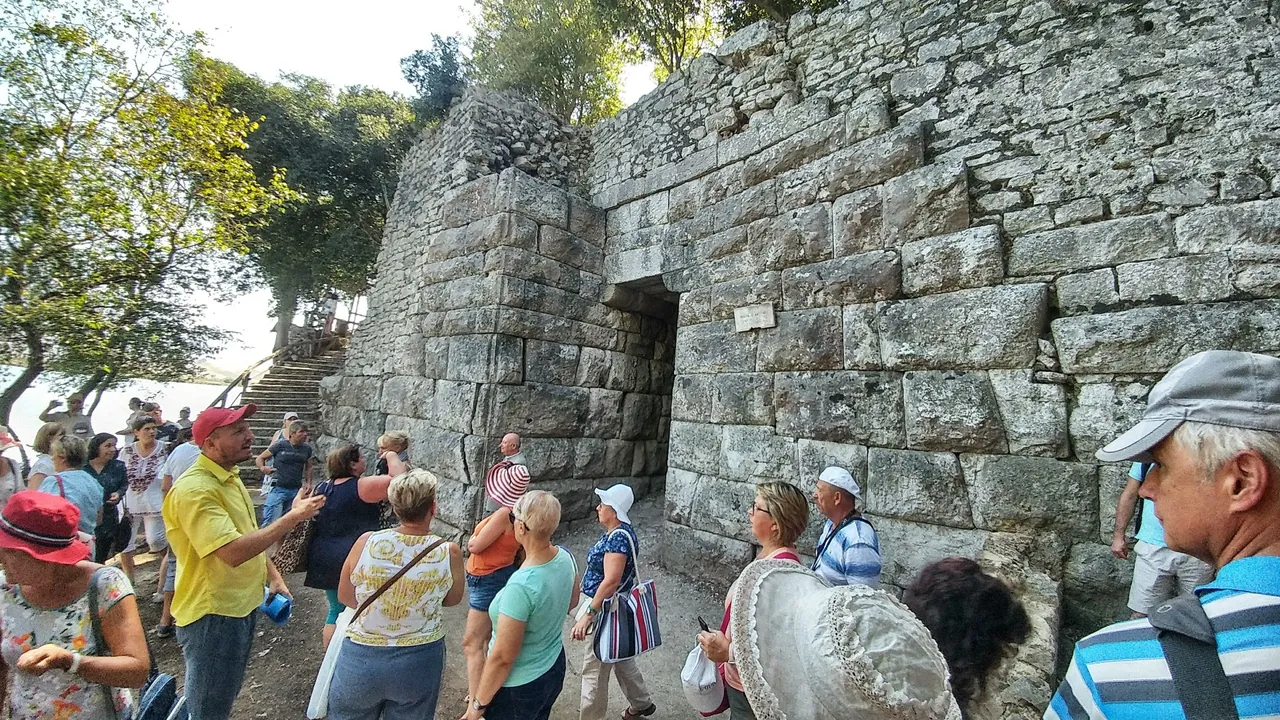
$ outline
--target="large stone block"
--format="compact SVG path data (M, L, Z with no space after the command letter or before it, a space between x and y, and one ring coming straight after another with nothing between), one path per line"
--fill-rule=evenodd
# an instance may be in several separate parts
M437 426L462 434L472 433L473 414L477 408L477 384L469 382L444 380L437 380L435 384L435 395L431 415L427 419ZM478 429L475 434L489 434L483 429Z
M523 381L524 357L524 340L508 335L479 335L461 335L450 338L446 379L453 380L515 384Z
M924 295L999 284L1004 276L1003 248L998 226L987 225L906 243L901 247L902 259L902 283L904 293L910 296Z
M616 438L621 431L622 421L622 409L624 401L624 393L618 390L598 388L589 388L588 412L583 434L594 437L607 438Z
M695 423L680 421L672 421L670 430L668 463L672 467L701 473L716 474L719 470L722 434L721 426L704 423Z
M952 372L927 371L906 373L903 378L903 388L907 444L911 449L983 452L1006 452L1007 448L1004 426L991 384L985 372Z
M1174 249L1173 225L1167 215L1158 213L1151 215L1119 219L1016 237L1012 240L1008 260L1008 273L1014 276L1069 272L1170 256Z
M569 195L569 225L568 230L574 235L591 243L597 247L603 247L605 240L606 216L605 211L573 195Z
M851 370L877 370L883 367L879 344L879 335L876 325L876 309L873 303L857 305L848 305L843 308L844 355L844 368Z
M834 372L788 372L775 374L775 411L777 433L793 437L901 448L905 441L901 383L901 374L876 372L838 371Z
M1231 264L1226 253L1179 257L1125 264L1116 268L1120 300L1143 302L1155 301L1161 304L1209 302L1228 298L1233 292Z
M603 273L603 263L604 253L600 248L564 230L545 224L539 231L538 252L571 267L599 274Z
M476 524L480 510L482 489L479 484L469 484L446 478L439 481L436 493L436 517L454 526L470 528ZM433 522L433 532L435 532L435 527Z
M827 183L831 196L836 197L864 188L882 183L920 166L923 158L923 134L920 124L903 125L855 144L833 155L827 178Z
M1134 568L1133 555L1127 560L1120 560L1112 555L1107 544L1080 542L1073 545L1063 570L1064 598L1067 613L1073 616L1071 625L1084 628L1096 628L1128 616L1131 611L1127 606L1128 591Z
M838 443L806 439L796 440L797 485L809 496L814 492L819 476L825 468L832 466L840 467L848 471L859 484L865 495L868 484L867 466L868 448L864 445Z
M880 351L885 367L891 369L961 369L1030 368L1038 352L1038 339L1044 325L1047 301L1047 286L1038 283L973 289L877 304Z
M1119 499L1129 480L1129 462L1099 465L1099 532L1098 541L1109 546L1112 541L1114 531ZM1125 531L1126 536L1132 536L1134 524L1131 520Z
M1048 529L1064 530L1079 539L1096 537L1098 489L1096 465L1064 462L1052 459L1006 455L961 455L961 461L972 505L973 519L976 526L985 529L1015 532Z
M1261 352L1273 352L1280 348L1280 300L1260 300L1254 301L1135 309L1116 313L1060 318L1052 322L1053 336L1064 372L1081 374L1098 373L1162 373L1186 357L1204 350L1221 349Z
M733 372L754 371L756 359L756 335L750 332L736 333L732 321L719 321L699 324L680 328L677 335L675 362L676 373L707 372Z
M969 501L957 455L948 452L936 453L870 448L868 456L866 510L871 514L921 522L968 528L974 527Z
M380 409L387 414L421 419L429 416L434 402L434 380L427 378L400 376L391 376L384 381L380 397Z
M962 160L954 160L924 167L887 180L882 188L883 220L886 246L896 246L921 238L960 231L969 226L969 204L966 166Z
M736 374L711 375L707 374L681 374L674 377L672 396L672 419L700 422L713 422L713 399L717 392L717 386L721 378L735 377ZM772 397L770 393L770 416L772 416ZM773 383L770 376L770 389Z
M590 393L587 388L568 387L530 383L519 385L492 385L492 422L504 421L503 427L491 427L490 435L511 431L533 437L577 437L594 434L588 424Z
M1103 268L1098 270L1061 276L1054 283L1058 306L1062 313L1068 315L1106 312L1115 308L1119 302L1115 272L1112 268Z
M991 533L983 530L958 528L896 519L877 515L872 517L880 542L882 566L881 583L901 587L906 585L928 564L947 557L960 556L974 558L978 556Z
M626 393L623 404L621 429L618 437L624 440L657 439L659 422L662 414L662 396L639 393Z
M774 271L715 284L711 289L711 320L733 320L734 311L738 308L764 303L780 303L782 298L781 273Z
M884 247L884 228L882 212L881 190L878 186L861 190L841 196L834 201L832 210L833 218L834 253L836 257L878 250Z
M1180 217L1176 223L1176 237L1178 250L1183 253L1201 253L1218 252L1264 246L1280 246L1280 199L1270 199L1233 205L1220 205L1197 210Z
M522 444L522 451L528 462L528 466L531 477L537 478L539 482L572 477L575 467L576 445L581 439L540 437L529 439Z
M573 385L577 376L580 348L574 345L530 339L525 341L525 362L524 377L531 382L546 383L562 385Z
M788 310L889 300L898 297L901 292L901 267L897 253L886 251L873 251L784 270L782 274L782 306Z
M778 270L821 261L832 257L830 203L821 203L786 212L776 217L753 222L748 229L748 245L751 252L762 258L765 269Z
M497 175L486 175L446 193L441 204L441 223L446 228L460 227L480 219L493 213L495 192L499 179Z
M754 558L754 546L749 543L698 530L673 522L666 522L662 536L661 555L664 566L694 575L727 583L736 577L740 570Z
M842 310L836 306L778 313L776 327L759 331L757 343L757 370L766 371L797 370L839 370L843 365Z
M1137 423L1146 407L1146 397L1155 380L1149 382L1099 383L1082 384L1078 388L1069 420L1069 431L1076 456L1082 460L1091 460L1096 452Z
M732 480L758 482L774 480L794 481L797 475L796 464L795 440L775 435L773 427L758 425L724 425L721 445L721 463L718 475Z
M741 425L772 425L774 421L773 378L772 373L725 373L712 376L689 375L677 377L677 388L685 379L696 378L701 380L709 391L706 396L709 401L709 416L712 422ZM685 383L682 413L682 419L707 420L708 414L692 417L691 406L699 401L694 399L697 389L695 383Z
M569 204L568 195L562 190L531 176L516 168L508 168L500 173L495 193L495 205L502 210L520 213L532 219L541 225L548 225L567 230L569 226Z
M992 370L988 373L1003 422L1010 453L1017 454L1064 458L1070 455L1066 390L1063 385L1034 382L1032 370Z

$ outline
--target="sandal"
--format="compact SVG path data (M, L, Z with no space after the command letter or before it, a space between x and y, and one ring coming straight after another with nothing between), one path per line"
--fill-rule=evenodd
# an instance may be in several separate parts
M633 718L645 717L653 715L656 711L656 704L651 703L649 707L639 712L632 712L630 707L624 710L621 717L625 720L629 720Z

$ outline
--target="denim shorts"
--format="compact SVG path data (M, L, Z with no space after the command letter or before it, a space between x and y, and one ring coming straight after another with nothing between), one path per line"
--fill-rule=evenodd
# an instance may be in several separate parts
M495 596L506 584L517 568L514 564L485 575L478 575L466 574L466 583L469 597L468 602L471 609L482 612L488 612L491 603Z

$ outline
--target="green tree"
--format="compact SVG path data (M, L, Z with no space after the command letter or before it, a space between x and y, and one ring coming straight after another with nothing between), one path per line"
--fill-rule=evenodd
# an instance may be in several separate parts
M732 33L761 20L769 20L781 22L802 11L816 13L835 6L840 0L711 0L715 5L715 12L720 24L726 33Z
M713 36L715 27L705 0L593 0L601 15L627 43L634 45L643 58L655 63L655 78L660 81L681 70L685 63L697 56L708 46Z
M283 171L293 197L281 207L270 211L249 233L247 260L251 269L267 281L272 289L278 348L287 343L289 328L299 307L315 305L329 289L352 297L365 291L372 279L386 217L397 183L400 163L415 138L412 109L402 97L371 88L351 87L336 94L324 81L301 75L284 75L279 82L266 82L227 63L214 62L225 89L219 102L260 122L248 139L243 155L263 180Z
M619 78L626 56L625 46L618 42L591 0L478 0L479 14L473 26L472 60L477 81L492 88L515 90L541 102L548 110L573 123L589 124L614 115L621 109Z
M439 122L443 118L454 99L462 94L468 84L459 47L459 40L457 36L443 37L432 33L432 43L430 49L417 51L401 60L401 69L404 77L416 90L417 96L412 103L416 121L419 127Z
M26 367L0 394L0 422L7 422L13 403L45 369L64 369L104 379L143 375L146 363L129 339L150 308L184 294L190 280L204 278L207 253L242 248L248 236L242 218L258 216L285 190L275 179L261 185L238 152L253 124L213 102L222 88L202 68L197 51L203 38L181 33L166 22L153 0L85 0L70 6L50 0L3 0L0 11L0 345L19 350ZM182 324L170 330L188 334L168 346L179 353L166 361L194 370L201 325Z

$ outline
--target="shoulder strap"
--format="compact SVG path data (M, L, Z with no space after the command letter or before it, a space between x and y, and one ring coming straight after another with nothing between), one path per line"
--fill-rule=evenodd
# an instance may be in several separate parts
M1215 633L1198 597L1192 593L1176 598L1155 608L1148 619L1157 631L1157 636L1168 665L1177 695L1187 718L1203 718L1207 720L1238 720L1238 714L1232 691L1218 655Z
M386 581L358 607L350 622L354 623L363 613L375 601L396 582L400 579L410 570L418 564L430 553L438 547L447 541L442 538L437 538L437 540L431 543L393 576Z
M631 577L632 581L630 585L619 584L619 592L621 592L623 587L629 590L635 587L638 581L638 552L631 534L623 528L619 527L610 533L610 536L621 532L625 537L631 549L632 570Z
M66 500L66 494L64 485L63 480L60 474L55 474L54 477L57 483L59 489L59 493L62 498Z

